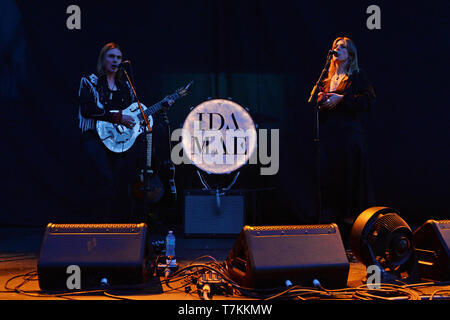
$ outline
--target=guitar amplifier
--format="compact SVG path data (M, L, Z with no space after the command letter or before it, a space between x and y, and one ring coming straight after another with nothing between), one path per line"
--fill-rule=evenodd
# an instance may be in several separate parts
M238 190L228 191L224 194L218 194L213 190L185 190L184 197L184 231L187 236L197 236L201 235L210 236L218 235L225 236L234 236L239 234L245 222L245 196L243 191Z

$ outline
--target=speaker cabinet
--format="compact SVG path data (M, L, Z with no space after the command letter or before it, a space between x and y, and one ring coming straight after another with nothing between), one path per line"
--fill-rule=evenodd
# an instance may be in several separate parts
M231 278L244 287L257 288L273 288L285 286L285 281L290 280L294 285L313 286L313 280L318 279L324 288L346 288L349 269L349 264L337 224L318 225L265 226L244 226L226 260L226 266Z
M186 236L212 236L217 235L226 236L230 235L235 236L239 233L244 225L245 213L245 198L244 193L237 190L228 191L223 195L217 195L215 191L193 190L186 190L184 197L184 228Z
M422 278L430 279L440 281L445 281L450 280L450 220L429 220L413 233L413 239Z
M45 233L38 262L38 271L39 285L42 290L68 290L67 280L74 271L68 268L73 265L79 267L79 277L82 290L99 287L103 278L107 281L110 286L130 285L139 284L145 282L150 271L150 267L147 263L147 259L152 253L152 247L147 245L147 227L145 223L135 224L58 224L48 223Z

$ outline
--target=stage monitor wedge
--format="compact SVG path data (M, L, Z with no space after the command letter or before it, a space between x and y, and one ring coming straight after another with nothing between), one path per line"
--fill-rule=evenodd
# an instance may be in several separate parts
M441 281L446 281L450 280L450 220L428 220L413 233L413 239L420 269L421 277L423 278Z
M228 256L225 263L230 277L240 285L244 287L266 289L284 287L287 280L296 285L312 287L314 278L318 280L324 288L342 288L347 287L347 283L349 268L349 262L342 241L339 230L336 224L323 224L321 225L296 225L274 226L244 226Z
M106 282L111 287L129 285L135 285L144 283L151 272L151 264L148 259L152 254L152 247L147 244L147 227L146 223L132 224L57 224L49 223L46 229L41 248L38 264L38 279L41 290L52 290L61 291L74 290L68 283L77 284L76 278L69 279L70 276L78 276L74 273L79 271L79 285L81 290L98 288Z

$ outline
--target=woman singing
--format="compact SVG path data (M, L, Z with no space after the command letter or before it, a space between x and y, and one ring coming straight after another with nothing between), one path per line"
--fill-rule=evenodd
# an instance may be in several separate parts
M323 92L319 93L318 98L320 117L321 162L322 210L323 222L337 222L345 239L355 218L365 209L373 204L368 173L368 158L364 134L359 117L361 113L369 111L375 103L375 93L365 73L359 68L356 48L352 40L346 37L339 37L333 41L332 49L338 53L332 58L326 79L322 82Z
M122 114L121 110L125 109L136 100L130 84L119 67L123 56L119 45L112 43L108 43L101 50L98 57L96 73L82 78L79 90L79 126L82 132L82 142L90 161L94 168L95 176L89 178L93 184L96 192L91 202L94 221L103 222L121 222L130 220L132 208L131 185L135 180L142 165L143 146L142 139L144 135L138 136L134 147L123 153L115 153L108 150L100 140L96 131L96 121L100 120L123 125L131 129L135 124L132 117ZM175 101L167 100L167 107Z

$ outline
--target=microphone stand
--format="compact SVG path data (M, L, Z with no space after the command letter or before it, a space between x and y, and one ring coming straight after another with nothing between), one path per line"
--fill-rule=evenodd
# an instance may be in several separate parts
M138 97L136 93L134 85L129 76L127 71L123 67L122 69L128 81L129 82L136 100L146 125L145 124L144 133L146 138L148 134L152 133L152 129L149 121L147 115L146 115ZM147 211L146 202L146 193L148 186L148 178L147 170L143 170L143 194L144 192L143 201L143 210L144 214L143 217L145 220L146 216L146 209ZM146 162L143 167L146 169L150 169L146 167ZM145 155L143 159L146 159ZM144 154L145 152L145 147L144 149Z
M325 75L328 70L332 55L332 51L329 51L327 57L325 65L321 72L320 76L311 92L308 102L309 103L313 102L314 110L314 136L313 140L314 148L314 155L316 188L315 205L315 213L316 223L321 224L322 214L321 184L320 155L320 145L319 122L319 107L318 103L317 98L319 91L319 84L324 80Z
M132 89L133 93L136 98L136 102L138 103L139 108L141 112L147 128L149 133L153 132L148 119L148 118L143 109L139 99L136 93L135 88L129 76L127 71L124 68L123 71L127 78L128 82L129 82Z
M172 135L170 123L166 110L163 110L163 114L164 122L166 126L167 130L168 144L168 158L166 164L170 166L171 176L170 178L169 176L169 184L171 191L171 193L174 194L175 201L178 198L177 193L175 181L175 167L172 162L171 158L172 148L171 133Z

